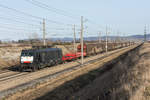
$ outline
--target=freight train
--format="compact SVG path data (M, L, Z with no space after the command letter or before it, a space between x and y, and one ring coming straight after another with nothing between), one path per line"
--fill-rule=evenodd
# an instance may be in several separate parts
M75 53L70 53L63 55L62 53L62 49L58 48L35 48L27 50L22 50L20 58L20 64L21 66L19 67L20 71L23 71L25 69L31 69L33 71L49 66L51 66L63 63L69 61L75 60L80 58L81 56L81 46L80 43L77 47L77 52ZM85 57L98 54L104 52L105 52L105 43L85 43L83 46L83 54ZM108 51L109 51L125 47L135 44L133 43L128 42L124 43L108 43Z

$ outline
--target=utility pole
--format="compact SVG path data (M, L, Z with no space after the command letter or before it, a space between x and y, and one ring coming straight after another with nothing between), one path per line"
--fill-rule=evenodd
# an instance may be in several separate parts
M118 37L117 35L118 39L117 40L119 44L120 40L120 34L119 36L120 32L118 30L117 33Z
M146 42L146 35L147 31L146 26L145 24L144 35L144 42Z
M125 42L126 42L126 38L125 33L123 33L124 41Z
M45 27L45 19L43 19L43 45L45 46L46 45L45 36L45 30L46 32Z
M74 32L74 52L76 52L76 36L75 27L75 23L73 28Z
M101 43L101 32L99 32L99 43Z
M108 29L106 25L106 41L105 39L106 43L106 47L105 45L106 50L106 54L108 50L108 39L107 34L108 36Z
M81 32L80 37L81 49L81 63L83 66L83 58L84 60L83 51L84 53L83 48L83 16L81 16Z

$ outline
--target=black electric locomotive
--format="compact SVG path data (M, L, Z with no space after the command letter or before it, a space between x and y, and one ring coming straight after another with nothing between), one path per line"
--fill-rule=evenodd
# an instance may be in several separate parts
M21 67L20 65L20 71L23 71L25 69L32 69L32 71L36 71L35 70L43 68L49 66L55 65L63 62L62 59L62 49L58 48L43 48L38 49L34 49L26 50L22 50L22 52L20 58Z

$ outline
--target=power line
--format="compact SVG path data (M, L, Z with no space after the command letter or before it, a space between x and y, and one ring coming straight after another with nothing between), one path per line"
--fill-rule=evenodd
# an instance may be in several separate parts
M101 29L101 31L106 29L105 28L105 27L101 25L100 25L93 21L87 18L86 17L86 22L87 22L93 25L97 26L97 28L93 27L96 29L98 28L98 31L100 27Z
M39 28L43 25L39 25L31 24L25 22L12 19L8 18L0 17L0 19L8 20L13 21L15 22L24 24L37 27L38 28ZM68 28L54 28L46 27L47 29L59 31L63 31L68 30L66 31L71 30L73 29ZM3 23L1 24L6 25L11 25L13 23L5 23L7 24ZM18 26L16 27L20 27L22 26Z
M26 13L13 8L8 7L1 4L0 3L0 7L3 8L16 12L24 15L30 17L35 18L40 20L44 20L43 19L42 17L35 16L31 14ZM55 21L47 19L46 17L45 20L47 20L49 22L54 23L59 25L63 25L61 24L66 25L65 23ZM69 25L68 23L67 25Z
M20 32L16 31L18 32L14 32L14 30L1 30L0 28L0 33L5 33L6 31L7 34L11 33L15 33L16 34L20 33L24 35L27 35L27 32L18 31ZM28 31L28 33L29 33L29 32Z
M145 24L144 31L144 40L146 43L146 38L147 30L147 26Z
M12 21L19 23L20 23L33 26L38 26L39 28L40 25L31 24L21 21L15 20L10 18L0 17L0 19Z
M25 20L26 19L22 19L18 17L13 17L13 19L11 18L1 17L1 14L0 16L0 20L3 20L1 19L6 20L7 20L15 22L24 24L38 27L38 28L41 27L40 23L42 22L34 20L28 19L28 21L32 22L30 21L34 22L39 23L39 25L30 23L26 23ZM1 23L7 25L13 24L9 22L10 23L6 22L8 23ZM17 19L17 20L16 21L16 19ZM21 20L21 21L20 22L20 20ZM23 21L22 22L22 20L23 20ZM19 25L19 27L20 27L20 26Z
M72 31L74 29L68 28L52 28L46 27L47 29L60 31ZM76 30L79 30L79 28L77 29L76 27Z
M64 14L67 13L66 11L55 8L40 2L35 0L24 0L34 5L47 10L61 15L72 18L76 18L78 17L75 17L69 13L70 14ZM78 18L78 19L79 19L80 18Z
M3 26L0 26L0 29L3 28L15 30L19 30L28 31L30 30L24 29L16 28ZM37 31L36 29L35 31Z
M41 21L38 20L28 19L25 18L12 15L10 15L13 19L25 20L24 21L26 20L32 22L40 23ZM3 16L2 13L0 16ZM13 16L14 17L12 17L12 16Z
M13 25L13 23L0 23L2 25L14 26ZM26 26L24 25L18 25L20 26L16 25L16 27L24 28ZM38 28L38 27L37 26L37 28Z
M99 27L104 28L104 27L98 24L91 20L87 18L86 17L86 21L90 23Z

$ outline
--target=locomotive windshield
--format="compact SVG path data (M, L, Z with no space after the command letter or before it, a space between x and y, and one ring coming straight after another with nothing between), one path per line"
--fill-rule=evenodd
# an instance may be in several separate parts
M23 52L22 51L21 56L33 56L33 52Z

